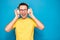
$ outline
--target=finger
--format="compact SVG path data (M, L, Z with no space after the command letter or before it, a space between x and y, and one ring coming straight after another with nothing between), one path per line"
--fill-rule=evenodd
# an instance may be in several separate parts
M17 10L18 15L19 14L19 10Z

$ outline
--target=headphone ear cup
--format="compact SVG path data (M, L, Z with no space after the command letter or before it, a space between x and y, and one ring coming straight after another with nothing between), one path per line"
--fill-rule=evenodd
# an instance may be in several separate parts
M31 9L28 9L28 15L30 10Z
M17 9L18 14L20 14L19 10Z

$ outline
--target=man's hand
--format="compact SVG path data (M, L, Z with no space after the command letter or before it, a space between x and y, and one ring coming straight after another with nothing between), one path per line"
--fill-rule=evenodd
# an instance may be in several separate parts
M17 10L14 10L15 13L15 17L19 18L20 12L19 14L19 10L15 9Z
M30 17L32 18L34 15L33 16L33 12L32 8L28 9L29 13L28 11Z

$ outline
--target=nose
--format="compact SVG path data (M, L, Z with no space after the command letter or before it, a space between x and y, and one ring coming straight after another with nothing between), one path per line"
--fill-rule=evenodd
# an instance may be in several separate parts
M23 14L26 12L22 11Z

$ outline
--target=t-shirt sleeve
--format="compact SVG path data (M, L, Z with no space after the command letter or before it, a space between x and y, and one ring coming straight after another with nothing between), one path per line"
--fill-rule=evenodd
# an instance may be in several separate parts
M13 26L13 29L16 28L17 24L17 21L16 21Z
M32 24L33 22L34 27L38 27L37 26L36 22L32 19Z
M13 26L13 30L16 26L16 22Z

